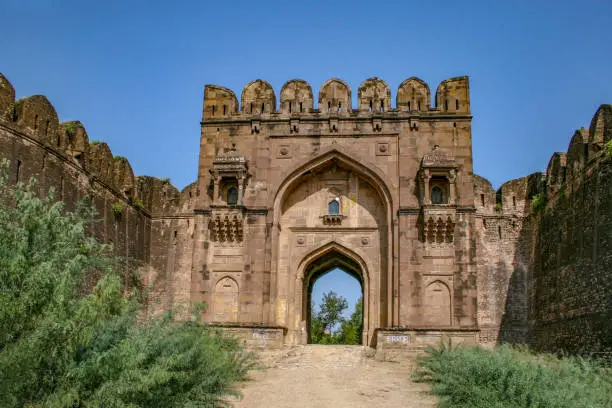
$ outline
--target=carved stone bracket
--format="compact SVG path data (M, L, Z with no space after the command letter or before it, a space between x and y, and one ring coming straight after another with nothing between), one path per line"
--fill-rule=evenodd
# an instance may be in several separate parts
M291 119L290 122L290 133L299 133L299 129L300 121L299 119Z
M422 227L422 233L423 241L430 244L450 244L454 242L454 238L456 221L456 210L454 207L438 208L428 206L423 208Z
M210 240L223 245L241 245L243 241L244 226L244 220L242 211L238 210L234 210L214 209L209 222Z
M329 122L329 129L330 133L337 133L339 129L338 118L336 117L334 118L330 117Z
M321 217L323 221L324 225L341 225L342 221L345 217L344 215L334 214L328 214L321 216Z

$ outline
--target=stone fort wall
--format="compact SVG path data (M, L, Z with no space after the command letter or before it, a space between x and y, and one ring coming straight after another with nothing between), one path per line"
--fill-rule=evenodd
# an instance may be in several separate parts
M66 211L74 210L80 198L90 197L96 209L100 221L90 224L91 233L102 242L112 244L116 255L136 259L143 265L142 272L145 279L152 279L166 271L167 247L172 235L169 228L181 202L179 193L168 181L146 176L134 176L129 160L119 156L114 156L106 143L90 140L85 127L78 121L60 122L53 106L45 96L36 95L16 100L14 88L4 76L0 73L0 159L8 159L10 163L9 176L11 182L27 182L32 177L37 178L37 187L42 195L46 195L52 187L55 191L55 197L65 203ZM159 304L165 305L169 304L164 284L160 283L153 295Z
M117 255L132 257L144 262L143 275L150 282L157 281L149 306L153 312L201 298L203 282L214 272L207 263L211 210L209 172L216 154L228 148L238 135L250 140L279 126L287 136L319 131L320 117L339 141L346 134L381 132L385 149L372 154L366 147L363 155L385 156L385 151L399 148L383 120L411 111L410 117L394 126L439 132L442 147L451 140L471 170L471 133L469 129L469 91L461 78L443 81L431 106L428 86L414 77L404 82L398 91L396 105L392 110L389 90L374 83L359 92L359 106L352 110L350 91L340 80L331 80L327 92L319 93L319 107L314 109L312 90L302 81L291 81L283 87L278 111L274 91L260 80L246 86L239 103L231 90L216 86L205 87L199 180L180 192L166 181L146 176L135 176L127 159L113 156L106 143L91 142L83 125L79 121L59 122L54 108L44 96L37 95L15 101L15 92L9 81L0 74L0 156L10 159L12 180L23 181L34 175L43 194L52 186L70 211L81 197L91 196L102 221L92 226L92 233L102 241L113 244ZM592 351L611 352L612 247L612 184L610 180L612 163L604 144L612 139L612 109L606 104L597 111L589 129L581 129L574 134L566 153L554 153L545 174L538 173L503 184L497 192L486 179L475 175L460 180L473 186L473 197L462 196L459 205L474 208L473 217L463 216L472 227L462 245L473 255L473 286L480 343L526 343L543 350ZM267 159L322 153L321 143L301 152L279 135L258 144L240 146L248 155L260 183L249 188L265 188L265 181L286 177L280 169L268 168ZM273 222L268 212L271 197L246 191L244 197L250 209L245 213L245 232L252 241L265 242ZM418 225L418 195L400 194L394 212L403 212L402 224ZM269 271L272 262L270 250L263 255L245 254L250 270L242 270L247 281L252 271ZM398 189L419 190L405 174L416 173L417 162L397 173ZM254 316L271 314L250 298L248 313ZM404 147L426 151L417 137ZM545 205L534 211L534 197L545 198ZM436 124L428 117L437 115L445 120ZM232 121L231 126L217 126L225 120ZM388 171L397 171L394 161Z
M505 183L495 192L488 181L479 177L475 181L475 198L478 221L479 305L479 323L481 341L524 343L541 350L575 353L612 353L612 236L612 156L607 146L612 138L612 105L602 105L595 114L588 129L582 128L574 133L566 152L557 152L552 155L545 173L537 173Z

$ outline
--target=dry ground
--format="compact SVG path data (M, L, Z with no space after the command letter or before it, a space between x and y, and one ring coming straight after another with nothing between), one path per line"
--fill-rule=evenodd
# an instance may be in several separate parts
M242 389L243 399L234 403L236 408L288 408L322 408L329 407L340 408L347 407L424 408L435 407L435 399L428 392L428 386L411 382L411 374L413 367L413 359L402 362L380 362L366 356L362 346L335 346L310 345L285 348L281 350L261 352L261 358L265 369L251 371L251 380L245 383Z

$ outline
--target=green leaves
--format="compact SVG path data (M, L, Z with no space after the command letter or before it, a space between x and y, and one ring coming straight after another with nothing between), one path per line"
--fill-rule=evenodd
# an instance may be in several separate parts
M363 298L359 299L355 306L355 310L349 319L342 318L342 312L348 308L348 302L344 297L337 295L335 292L331 291L323 295L322 301L318 312L314 313L311 322L311 342L315 344L361 344L361 339L363 328Z
M491 407L510 408L520 408L549 407L562 408L581 407L602 408L612 406L612 380L610 368L604 368L595 362L577 358L567 358L561 359L548 355L537 355L504 345L491 351L477 346L467 348L459 347L455 348L442 346L438 348L430 348L427 355L419 360L419 367L414 374L415 380L430 383L433 391L441 400L441 407L487 408Z
M52 193L45 199L38 198L36 182L14 186L7 184L0 168L0 406L7 408L29 406L62 407L217 407L219 398L233 392L233 382L244 379L253 359L244 352L236 341L208 331L203 325L175 322L166 319L143 320L139 301L138 285L128 284L138 280L128 260L113 257L109 246L101 244L87 234L87 224L93 222L94 210L82 202L75 213L65 213L61 203L55 202Z

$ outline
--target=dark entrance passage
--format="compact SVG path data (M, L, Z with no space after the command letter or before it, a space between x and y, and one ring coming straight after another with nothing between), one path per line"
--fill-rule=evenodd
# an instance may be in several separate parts
M306 325L308 332L308 344L362 344L363 338L363 296L364 292L363 275L359 264L342 253L335 251L330 251L311 263L306 270L306 279L304 279L306 297L305 306ZM346 297L353 297L350 307ZM314 292L317 297L312 296Z

